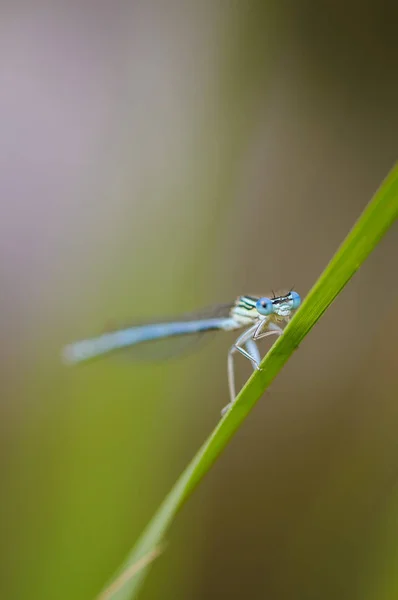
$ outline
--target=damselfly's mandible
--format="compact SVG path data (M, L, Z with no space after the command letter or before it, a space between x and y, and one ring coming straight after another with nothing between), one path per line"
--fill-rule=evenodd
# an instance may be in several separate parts
M230 397L230 403L222 410L223 415L232 404L235 398L234 355L238 351L250 361L254 369L260 369L259 365L261 358L256 342L260 339L270 335L280 336L283 331L282 326L288 322L291 316L301 303L301 299L298 293L293 290L286 294L271 298L265 297L239 296L234 303L225 306L214 309L213 316L193 315L172 321L138 325L103 334L97 337L80 341L67 345L64 349L63 354L66 361L70 363L77 363L97 357L144 342L185 335L215 330L236 330L245 328L244 332L238 337L228 354L228 377Z

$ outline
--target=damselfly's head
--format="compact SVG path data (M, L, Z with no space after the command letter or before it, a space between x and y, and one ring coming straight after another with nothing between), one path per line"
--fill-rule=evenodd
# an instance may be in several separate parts
M298 309L301 303L301 297L296 291L290 291L288 294L271 298L263 297L258 299L256 306L257 312L262 316L267 316L274 315L278 317L285 318L290 317L295 310Z

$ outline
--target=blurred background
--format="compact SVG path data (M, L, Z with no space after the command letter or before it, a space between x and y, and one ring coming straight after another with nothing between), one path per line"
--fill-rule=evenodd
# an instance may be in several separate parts
M172 315L231 300L241 294L264 294L293 287L305 296L397 158L398 106L396 2L278 2L144 1L72 2L2 3L0 26L1 201L0 428L0 597L9 600L92 600L111 576L185 466L219 420L220 409L227 403L226 355L234 334L219 334L184 357L155 364L111 358L71 370L61 363L60 350L65 343L102 332L109 324ZM398 380L397 376L398 294L397 269L398 231L389 233L286 366L177 519L169 533L167 551L156 561L141 593L141 599L395 599L398 592ZM250 370L239 361L239 380L242 384Z

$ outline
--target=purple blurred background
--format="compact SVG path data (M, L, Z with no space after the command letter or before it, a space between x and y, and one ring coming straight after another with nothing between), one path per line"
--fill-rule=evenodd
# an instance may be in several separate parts
M117 1L3 4L0 23L1 205L0 232L1 273L0 520L2 530L0 596L9 600L92 600L124 557L183 468L216 423L227 400L226 352L234 337L221 334L183 359L155 365L110 359L77 370L63 367L59 353L64 343L102 331L108 323L183 312L246 294L295 287L304 297L396 159L398 124L396 3L314 2L133 2ZM167 551L156 562L140 597L184 599L388 599L397 594L398 411L397 394L398 285L396 275L398 233L392 230L295 354L179 517L169 535ZM242 363L241 382L249 374Z

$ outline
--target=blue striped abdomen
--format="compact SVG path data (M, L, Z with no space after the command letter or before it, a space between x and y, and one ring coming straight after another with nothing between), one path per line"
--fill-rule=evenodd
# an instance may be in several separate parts
M71 363L76 363L91 359L108 353L135 345L144 342L177 336L222 329L227 330L235 329L240 326L231 318L214 318L209 319L175 322L170 322L140 325L104 334L95 338L87 339L70 344L64 348L63 355L66 362Z

